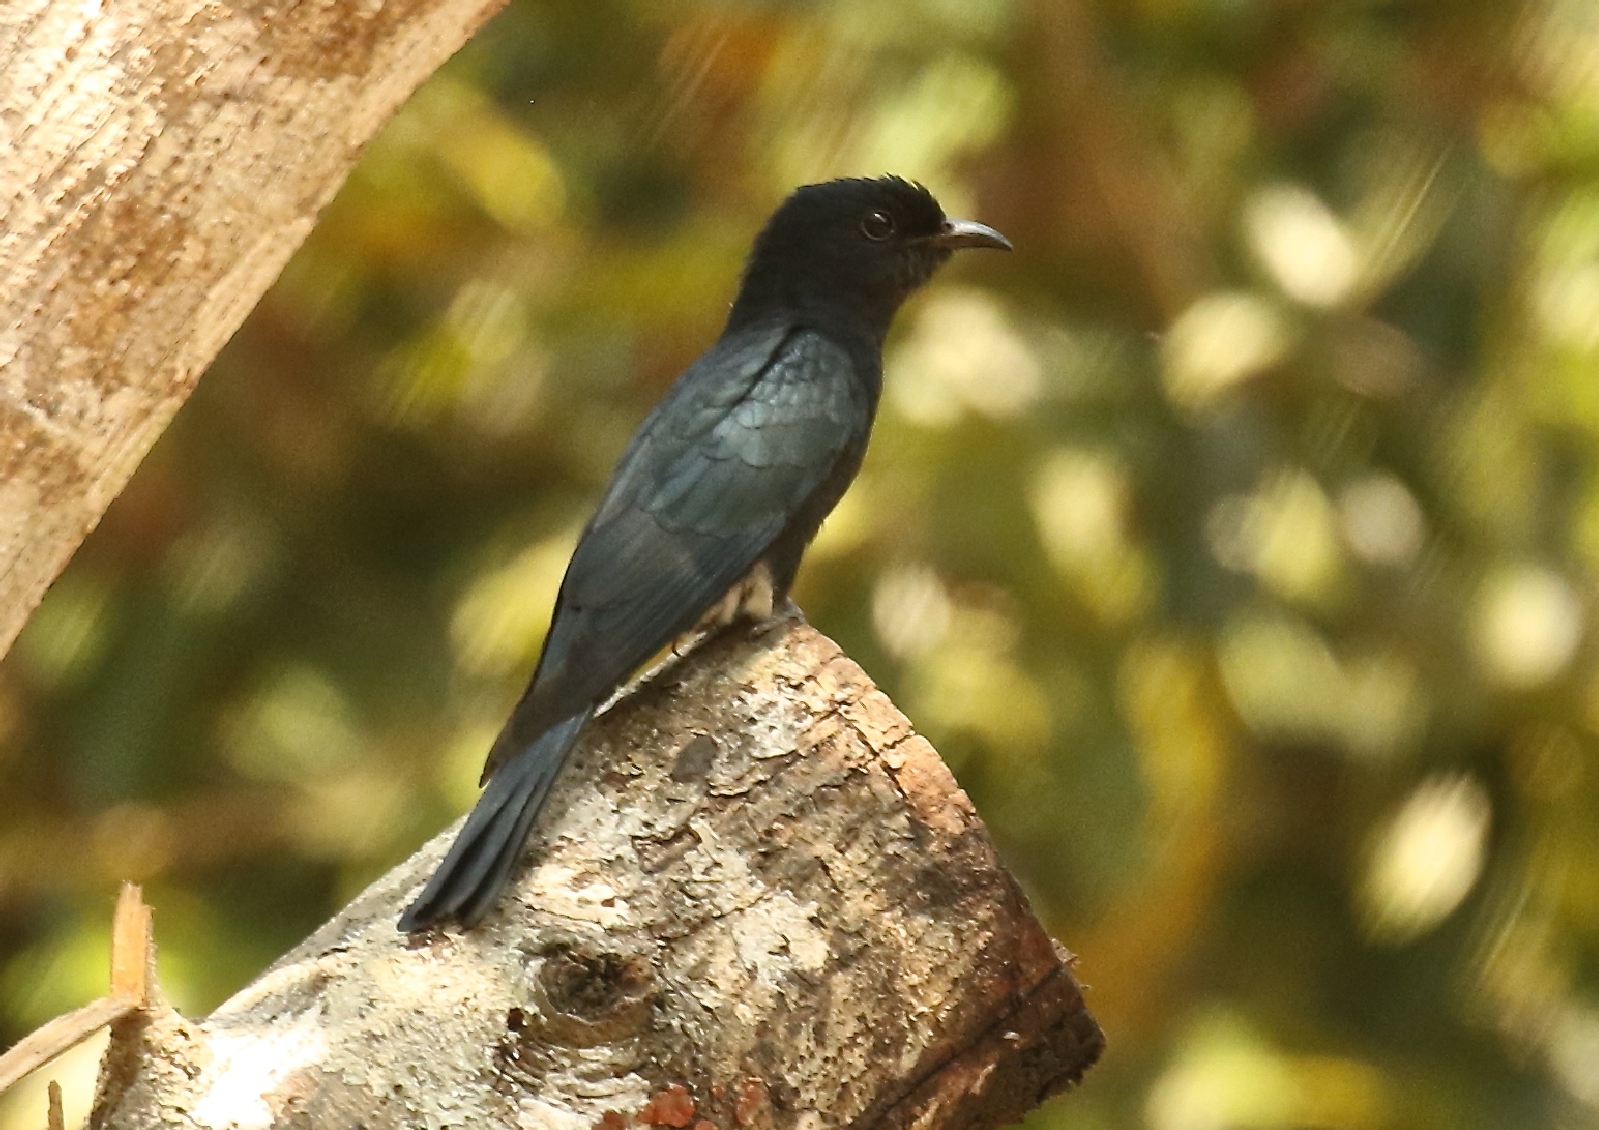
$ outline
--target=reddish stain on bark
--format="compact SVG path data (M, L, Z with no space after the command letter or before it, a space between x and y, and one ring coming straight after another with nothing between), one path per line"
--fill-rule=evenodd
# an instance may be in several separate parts
M735 1106L734 1117L740 1127L751 1125L767 1103L767 1092L765 1084L759 1079L749 1078L742 1083L739 1098Z
M673 1084L651 1097L639 1114L639 1121L645 1125L678 1128L688 1127L695 1111L695 1103L683 1085Z

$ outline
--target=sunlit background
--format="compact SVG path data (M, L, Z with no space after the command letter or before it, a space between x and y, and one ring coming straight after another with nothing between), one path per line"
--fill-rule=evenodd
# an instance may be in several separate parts
M399 114L34 617L0 674L0 1044L104 991L109 914L118 879L140 880L155 908L163 988L181 1008L203 1014L470 803L483 752L529 672L568 550L627 434L668 383L717 333L749 238L789 187L837 175L900 172L1012 237L1016 254L966 257L905 311L889 348L884 403L866 470L812 550L796 595L812 620L866 667L949 760L1050 929L1076 951L1110 1050L1080 1090L1033 1115L1029 1127L1170 1129L1599 1126L1599 651L1592 640L1599 538L1599 4L1297 0L903 0L741 4L725 0L516 0ZM0 1109L0 1129L38 1130L46 1077L69 1083L69 1115L87 1109L93 1046L22 1086Z

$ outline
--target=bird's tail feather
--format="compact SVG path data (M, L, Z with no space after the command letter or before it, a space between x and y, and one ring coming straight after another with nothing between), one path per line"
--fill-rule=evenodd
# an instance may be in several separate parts
M427 929L452 921L471 927L491 909L509 879L528 834L578 734L593 712L588 709L549 729L494 773L443 861L419 895L400 917L398 929L407 933Z

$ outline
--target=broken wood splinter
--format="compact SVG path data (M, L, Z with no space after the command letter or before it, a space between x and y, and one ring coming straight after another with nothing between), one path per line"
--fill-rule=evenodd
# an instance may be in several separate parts
M154 947L150 908L143 903L139 886L125 882L119 896L113 919L110 992L86 1006L50 1020L0 1056L0 1095L27 1075L83 1042L102 1028L144 1007L153 979Z

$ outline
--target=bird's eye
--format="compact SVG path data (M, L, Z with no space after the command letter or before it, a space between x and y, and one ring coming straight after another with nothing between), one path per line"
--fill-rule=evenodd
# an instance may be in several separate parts
M893 218L887 213L883 211L874 211L866 216L861 225L862 232L869 240L880 241L887 239L894 233L895 227Z

